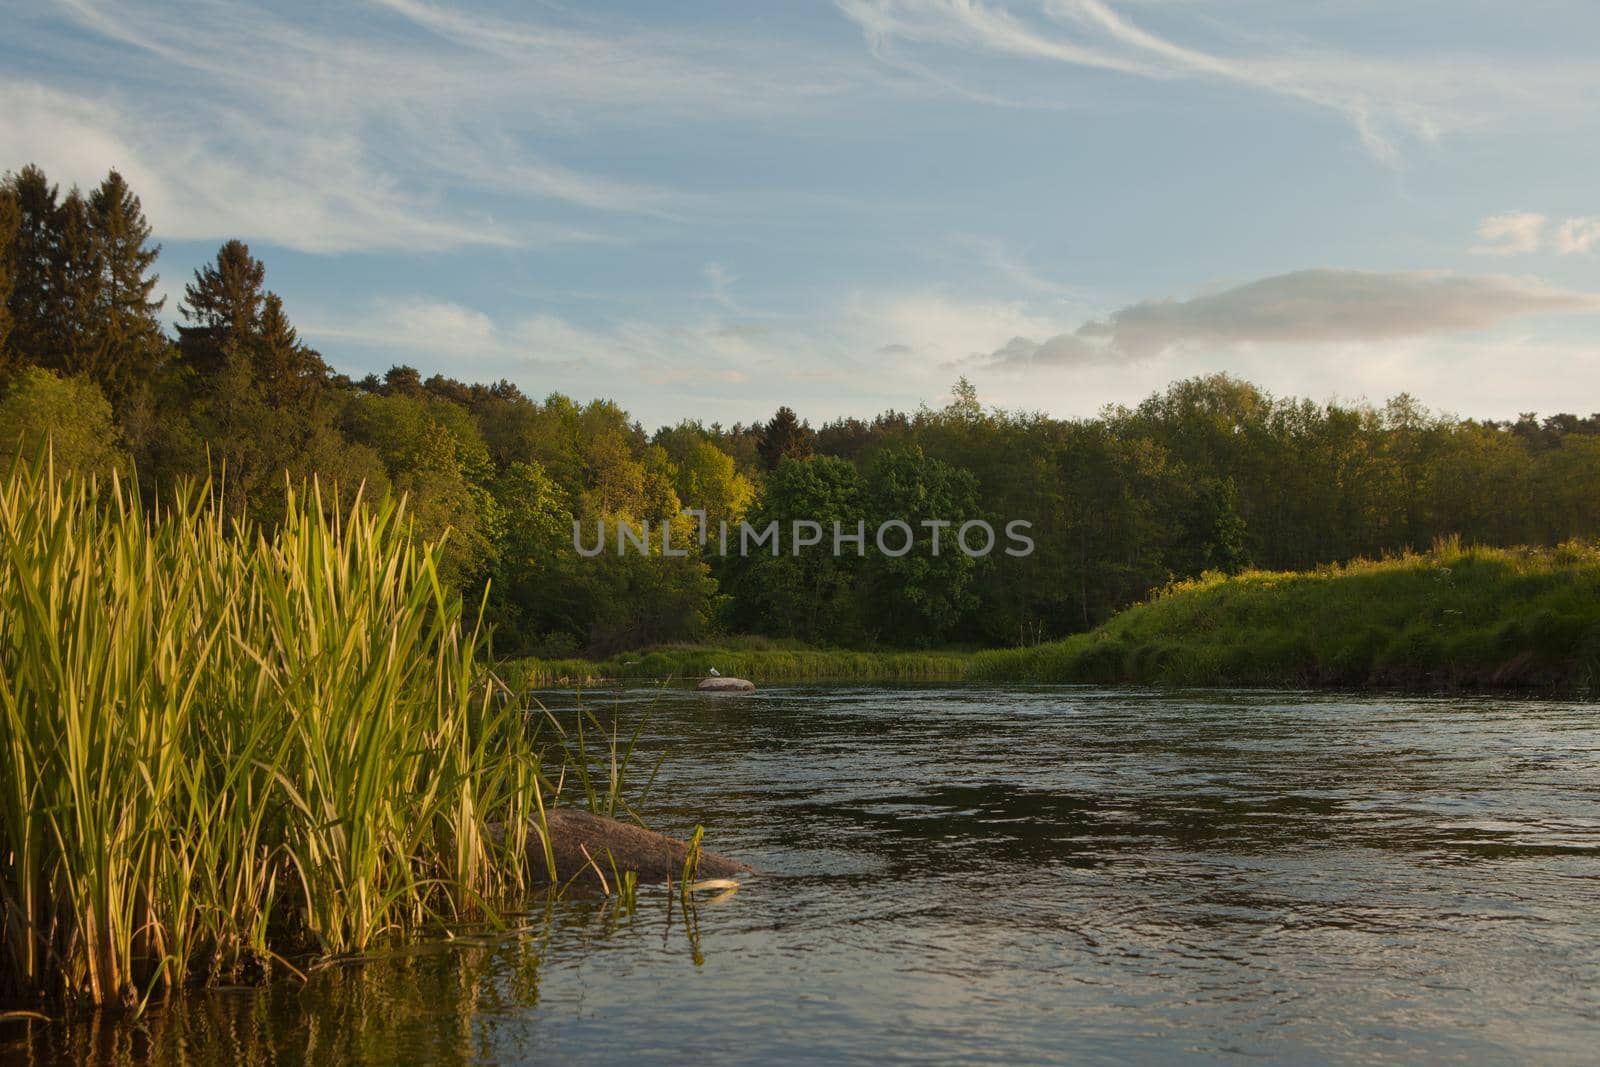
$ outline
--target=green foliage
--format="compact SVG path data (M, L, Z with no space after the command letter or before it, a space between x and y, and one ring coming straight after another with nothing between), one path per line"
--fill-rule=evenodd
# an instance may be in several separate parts
M120 435L110 405L93 382L84 377L62 378L47 370L34 367L23 370L0 401L0 453L7 464L18 454L30 461L49 454L57 469L105 477L116 471L127 471L129 458L121 445Z
M1574 543L1547 550L1464 548L1452 540L1428 553L1293 573L1248 571L1232 578L1216 573L1172 586L1090 633L1033 648L979 653L972 663L974 679L1186 685L1262 685L1399 686L1409 688L1518 687L1593 694L1600 685L1600 548Z
M869 624L892 646L925 646L943 641L979 602L973 584L979 568L978 559L959 548L958 538L965 522L984 518L978 506L978 484L972 474L924 454L918 447L880 453L868 470L865 489L871 542L862 576ZM973 530L971 543L975 550L986 543L986 534ZM886 525L894 521L909 525L886 531ZM899 554L909 540L909 551ZM930 527L928 521L947 525Z
M4 385L12 370L14 362L10 354L8 343L14 320L10 305L16 277L15 244L20 221L20 213L16 193L8 183L0 183L0 385Z
M775 470L783 459L804 459L812 454L814 436L808 425L801 422L795 412L786 405L778 409L774 416L761 431L757 448L761 460L767 470Z
M863 608L855 589L864 564L858 550L845 543L839 556L833 553L835 523L844 534L855 535L866 525L866 484L853 465L841 459L821 456L800 460L785 457L768 478L762 498L746 519L759 532L777 523L782 550L778 555L761 552L736 560L731 586L735 597L737 622L744 628L774 636L847 644L860 641L864 636ZM796 521L819 524L821 544L798 554L791 550Z
M1600 536L1600 414L1478 422L1435 416L1404 393L1380 407L1277 398L1225 374L1182 380L1138 404L1075 420L985 408L972 382L959 380L946 407L839 420L815 430L787 405L765 422L728 428L687 421L649 435L612 401L532 400L511 383L469 384L401 365L352 383L305 345L248 246L229 240L186 286L176 347L160 333L154 269L157 255L138 198L114 170L89 194L59 191L32 165L0 181L0 388L28 367L87 377L113 405L115 434L92 413L82 427L14 405L12 438L58 432L69 452L89 440L113 449L73 455L71 463L106 469L125 448L143 485L152 489L218 471L225 512L271 528L283 519L286 488L321 473L346 487L405 493L421 534L442 544L439 568L449 586L474 597L488 584L491 617L503 651L580 649L590 654L728 629L859 645L1033 645L1087 631L1173 581L1250 566L1291 571L1405 551L1455 533L1470 543L1548 545ZM673 524L675 545L691 544L680 508L699 510L714 541L722 521L780 522L787 542L797 519L822 524L825 542L796 558L722 559L693 548L689 557L579 557L554 525ZM943 520L942 548L966 518L1028 522L1033 553L976 563L955 550L934 555L926 520ZM913 525L913 551L897 559L870 544L880 524L895 519ZM831 558L834 519L868 529L866 557Z

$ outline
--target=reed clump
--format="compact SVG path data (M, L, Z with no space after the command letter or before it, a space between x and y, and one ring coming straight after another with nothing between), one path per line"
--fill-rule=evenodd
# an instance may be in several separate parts
M210 484L191 486L148 512L126 484L59 476L46 462L13 468L0 490L0 1002L65 1000L137 1006L188 981L245 977L307 956L362 952L393 933L473 915L524 886L526 833L493 833L495 825L522 828L537 810L539 763L521 708L478 662L482 631L440 581L434 547L412 541L403 504L387 500L331 514L317 489L290 495L282 524L271 533L225 521Z

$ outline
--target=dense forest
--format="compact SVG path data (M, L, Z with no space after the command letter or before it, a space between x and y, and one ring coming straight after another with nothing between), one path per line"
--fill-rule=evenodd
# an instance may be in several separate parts
M1600 535L1600 415L1473 421L1434 414L1405 394L1379 407L1275 397L1224 374L1178 382L1135 407L1108 407L1089 420L986 408L964 379L947 406L811 425L787 408L731 427L688 420L650 433L612 401L527 396L528 383L469 384L402 365L358 380L336 372L299 337L261 262L242 241L228 241L185 287L175 337L166 333L156 292L158 251L136 195L114 170L94 190L60 192L36 166L5 175L0 206L0 446L32 454L50 444L58 467L137 478L148 507L179 481L219 471L228 514L271 529L293 489L317 479L326 508L403 493L418 534L443 542L445 574L472 601L487 593L497 654L600 654L723 631L853 647L1030 644L1084 630L1173 580L1244 567L1296 568L1426 546L1445 534L1484 544L1548 544ZM573 522L656 520L700 508L710 520L856 522L1028 519L1037 550L1025 558L928 552L929 529L909 555L829 553L723 558L694 547L688 516L672 537L689 555L577 554Z

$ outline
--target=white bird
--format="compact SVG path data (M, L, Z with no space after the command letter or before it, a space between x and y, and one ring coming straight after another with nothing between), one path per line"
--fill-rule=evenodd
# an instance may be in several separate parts
M713 667L709 669L709 675L712 677L721 677L720 671Z

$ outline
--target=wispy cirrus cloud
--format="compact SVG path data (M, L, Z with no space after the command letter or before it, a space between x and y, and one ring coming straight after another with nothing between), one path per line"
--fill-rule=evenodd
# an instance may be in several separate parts
M1600 83L1600 76L1586 57L1517 66L1471 54L1442 55L1432 52L1396 57L1353 54L1289 39L1274 42L1247 17L1229 54L1184 43L1150 31L1103 0L1044 0L1014 9L981 0L835 0L841 10L859 26L877 58L948 87L962 87L957 64L945 61L951 53L985 54L1020 64L1043 63L1158 82L1203 81L1258 91L1334 112L1350 122L1373 157L1394 162L1405 140L1433 140L1445 132L1476 126L1511 109L1568 110ZM978 95L996 97L992 89Z
M678 222L707 206L702 198L616 174L594 173L553 159L544 136L595 123L644 123L780 113L828 91L846 74L818 62L804 78L754 57L735 41L625 27L552 9L500 18L415 0L380 0L358 19L312 18L275 8L234 3L154 3L147 0L60 0L53 8L8 14L8 30L36 61L0 80L0 139L14 160L37 160L57 179L89 184L115 164L134 179L161 237L241 236L317 253L405 248L422 251L473 245L533 245L618 237L605 215L634 215ZM482 194L506 199L524 208L495 217Z

